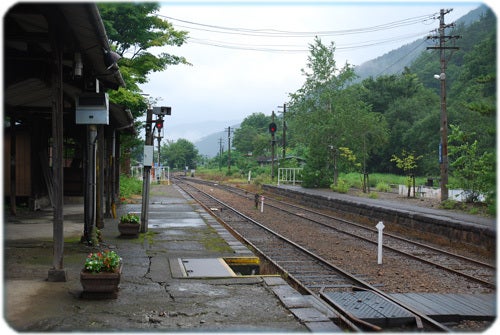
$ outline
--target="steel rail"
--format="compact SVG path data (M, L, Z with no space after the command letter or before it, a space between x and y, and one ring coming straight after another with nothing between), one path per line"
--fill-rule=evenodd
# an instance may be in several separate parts
M270 234L312 258L316 261L328 267L333 271L340 274L356 285L370 291L374 292L385 299L405 309L414 315L417 320L424 320L434 331L443 331L450 332L448 328L412 307L407 305L388 295L374 286L340 268L293 241L272 230L222 201L192 185L189 184L184 181L183 183L193 188L207 198L225 208L224 212L230 211L242 218L247 222L250 222L264 231ZM299 279L284 266L282 266L271 257L268 256L261 248L223 221L221 223L228 227L247 243L250 245L267 259L274 264L290 278L308 293L318 297L314 290L309 287ZM191 192L180 186L181 182L176 184L197 201L215 217L221 219L213 212L215 206L207 206ZM373 330L378 330L376 326L359 319L355 318L350 321L363 326L364 328L369 327ZM353 317L346 311L340 312L336 307L337 314L348 318ZM322 298L320 294L318 298Z
M403 255L463 277L492 289L496 289L496 283L482 279L459 270L450 267L415 254L411 252L405 251L386 244L391 242L386 239L383 248ZM418 247L433 251L433 252L477 265L491 270L495 270L496 266L471 258L418 242L389 233L384 233L384 237L399 241ZM268 197L268 201L271 200L280 204L304 211L332 220L358 228L373 234L378 233L375 229L347 220L312 210L308 208ZM339 232L365 241L371 244L377 244L376 237L372 238L361 236L357 233L353 233L334 227L327 223L322 222L306 216L299 216L302 218L323 226L333 229ZM245 191L244 195L240 193L240 189L223 185L216 185L229 192L246 198L249 193ZM267 201L267 206L286 212L297 217L297 214L287 209L271 204ZM207 182L197 180L193 182L207 184ZM495 278L495 273L488 275Z

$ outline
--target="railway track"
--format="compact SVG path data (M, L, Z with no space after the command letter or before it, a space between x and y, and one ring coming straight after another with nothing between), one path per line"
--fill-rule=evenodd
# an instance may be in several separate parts
M413 316L414 322L413 326L415 330L436 331L449 331L448 328L416 310L399 302L373 285L333 264L297 243L270 229L197 187L185 181L177 180L176 184L197 201L217 218L224 225L254 250L258 254L276 267L290 281L299 287L301 291L314 296L329 303L337 316L336 321L344 328L357 331L381 331L381 327L357 318L340 306L325 297L325 290L332 292L343 292L355 290L361 290L370 292L386 302L405 310Z
M389 233L385 232L383 249L391 251L433 266L480 284L489 289L496 289L496 267L494 264L471 258L455 253ZM367 243L373 244L377 244L377 236L378 232L375 227L371 227L341 218L337 217L291 203L267 197L266 200L266 207L271 207L295 216L299 214L302 219L335 230L340 233L362 240ZM226 185L217 185L217 187L252 201L254 195L244 190ZM189 181L199 183L212 187L216 187L213 182L198 180L193 181Z

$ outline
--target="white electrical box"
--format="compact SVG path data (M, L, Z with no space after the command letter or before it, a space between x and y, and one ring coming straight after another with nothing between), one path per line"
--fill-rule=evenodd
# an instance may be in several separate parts
M152 166L153 164L154 146L152 145L145 145L144 148L144 160L143 165L146 166Z
M94 93L90 92L88 93L84 93L76 98L76 114L75 116L76 124L102 124L109 125L109 99L107 93Z

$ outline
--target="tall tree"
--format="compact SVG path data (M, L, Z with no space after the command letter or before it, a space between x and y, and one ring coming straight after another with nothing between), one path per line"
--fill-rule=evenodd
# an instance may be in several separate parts
M406 68L405 71L399 75L382 76L375 79L371 78L364 80L361 84L364 89L360 91L362 100L373 106L376 111L383 114L388 123L389 137L387 144L371 157L369 165L376 166L378 172L398 172L390 161L393 154L400 152L404 149L416 152L424 157L417 173L421 173L426 169L427 173L432 174L438 172L437 153L439 138L439 97L431 90L424 87L416 75Z
M164 71L169 65L189 64L185 58L165 53L161 53L157 55L150 51L153 47L174 46L180 47L187 40L187 32L175 30L171 24L156 15L160 7L157 2L102 2L97 5L112 48L122 57L118 62L126 87L110 93L110 100L119 105L125 106L131 110L132 115L136 118L143 116L148 106L138 85L148 81L148 76L153 72ZM142 141L135 136L126 134L120 138L123 154L123 171L128 171L131 148L137 147ZM144 125L140 122L136 122L134 127L138 130Z
M233 145L240 153L245 154L252 153L252 156L263 155L269 146L270 137L268 133L268 126L271 121L271 117L261 113L253 113L253 114L245 118L238 129L236 129L234 134Z
M149 50L154 47L173 46L179 47L185 43L187 36L187 32L174 30L172 24L156 15L160 7L158 2L123 2L117 3L105 2L98 5L109 39L116 52L122 57L119 62L121 72L127 85L127 90L135 92L141 91L137 84L145 83L149 74L165 70L169 65L184 64L189 64L185 58L167 53L154 54Z
M161 147L161 155L163 158L163 163L171 168L175 168L183 170L186 166L190 168L196 168L196 160L198 155L198 151L193 143L185 139L178 139L177 141L173 141L169 142Z
M355 77L353 69L347 62L342 68L338 68L334 57L335 47L333 43L328 46L323 45L320 39L316 38L314 42L310 47L310 54L308 58L307 69L302 71L306 79L302 87L296 92L290 95L291 99L289 106L290 133L294 134L294 140L305 144L307 148L307 163L304 173L304 185L311 187L322 187L329 186L332 181L336 184L340 165L339 158L341 146L355 151L356 156L361 157L370 151L366 145L367 136L378 139L379 129L381 134L385 133L385 123L382 118L371 114L371 107L363 102L357 89L346 89Z

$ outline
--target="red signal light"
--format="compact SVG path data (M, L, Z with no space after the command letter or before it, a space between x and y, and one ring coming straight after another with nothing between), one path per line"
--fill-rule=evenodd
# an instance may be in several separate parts
M159 131L160 130L163 128L163 120L157 120L156 123L156 127Z
M273 121L272 123L270 123L269 127L269 131L272 135L273 134L276 132L277 128L276 124Z

